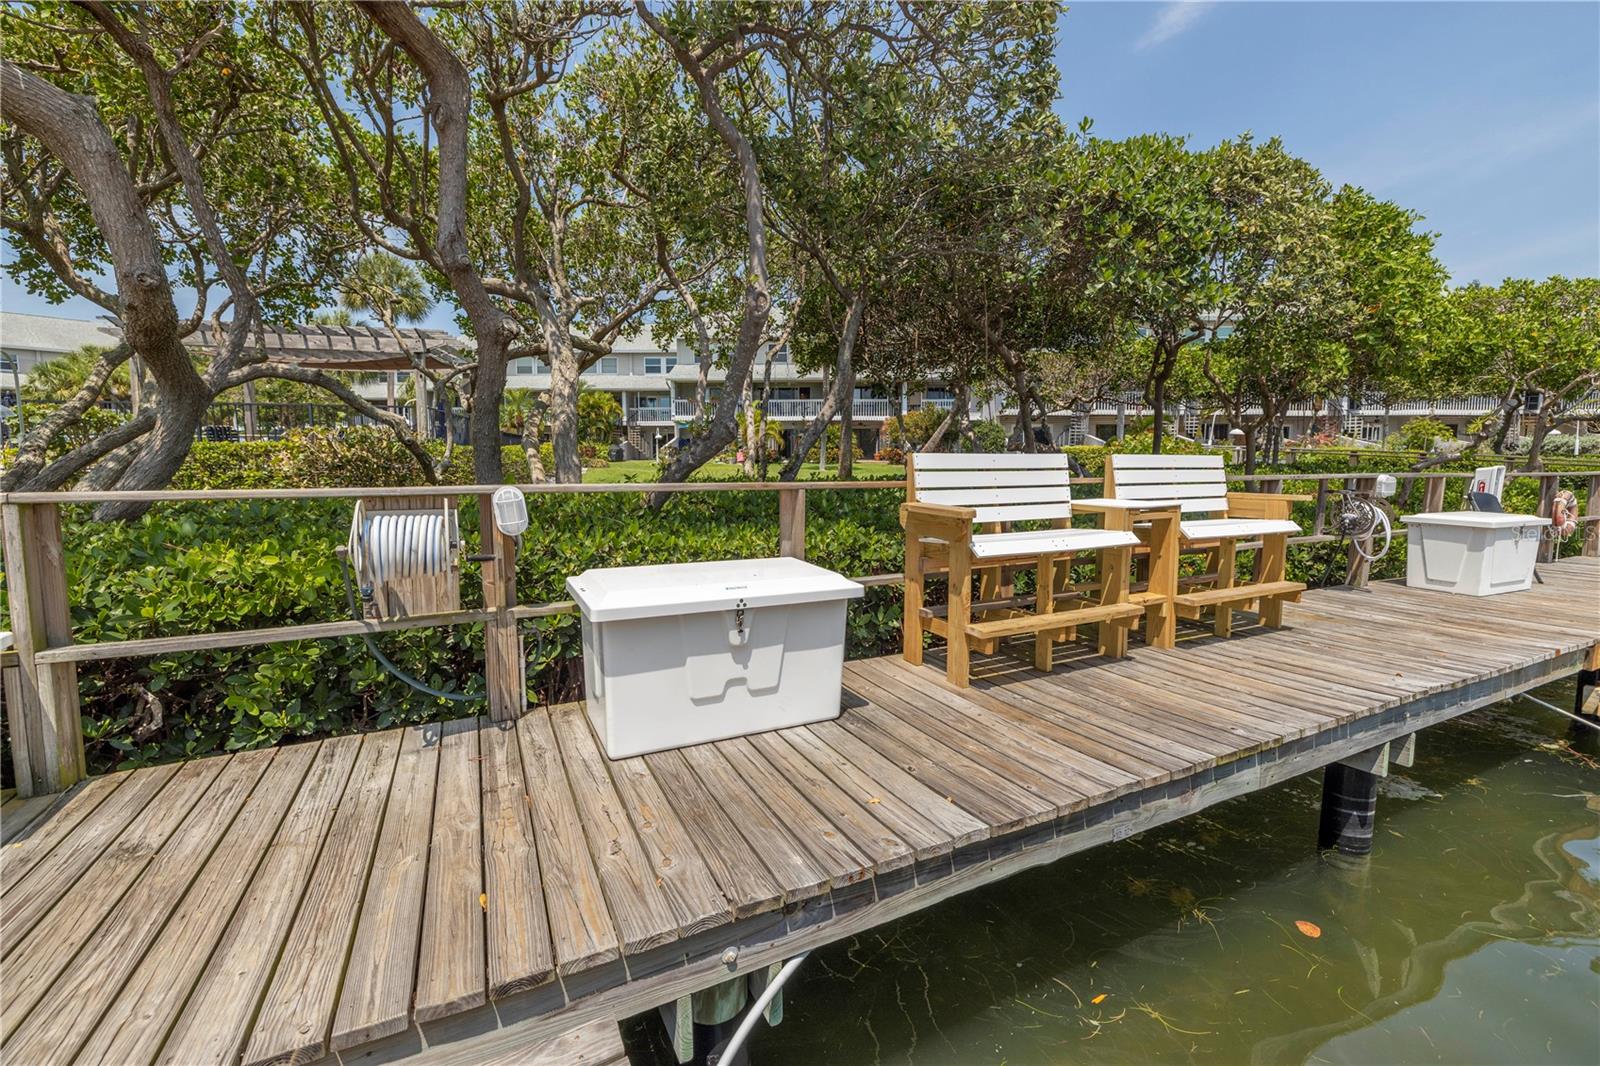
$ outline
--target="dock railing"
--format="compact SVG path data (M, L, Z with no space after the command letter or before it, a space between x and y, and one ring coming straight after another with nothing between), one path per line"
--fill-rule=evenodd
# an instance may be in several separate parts
M514 552L510 539L493 532L491 495L500 485L285 489L21 492L0 495L0 508L13 649L0 652L0 670L18 794L23 797L61 791L86 775L84 747L79 714L78 664L124 658L352 636L438 626L485 624L485 683L491 718L512 719L524 710L525 695L520 690L522 654L517 622L575 612L573 601L521 604L517 595ZM76 643L73 637L60 508L111 502L172 503L398 497L470 497L478 508L484 607L384 620L351 619L248 630L184 634L131 640ZM529 495L633 493L777 492L779 554L804 559L807 492L905 490L903 480L864 481L547 484L517 486ZM1328 530L1332 497L1341 490L1371 491L1377 473L1308 474L1277 472L1229 477L1260 492L1282 492L1285 481L1316 483L1311 532L1290 539L1289 544L1331 543L1341 538ZM1508 473L1508 483L1531 478L1539 482L1538 514L1549 516L1562 479L1585 479L1582 555L1600 556L1600 471ZM1422 481L1421 512L1442 510L1448 480L1472 476L1463 472L1400 473L1398 499L1408 499ZM1348 551L1347 584L1366 584L1369 563L1353 544ZM854 575L867 586L900 584L902 573ZM1074 486L1100 486L1100 478L1071 478ZM1555 543L1547 540L1543 555L1553 557Z

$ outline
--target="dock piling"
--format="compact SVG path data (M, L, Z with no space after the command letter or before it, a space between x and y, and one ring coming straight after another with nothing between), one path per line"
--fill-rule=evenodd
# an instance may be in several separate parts
M1335 762L1325 768L1318 845L1321 850L1333 849L1348 856L1366 856L1371 854L1377 802L1378 774L1351 766L1345 762Z

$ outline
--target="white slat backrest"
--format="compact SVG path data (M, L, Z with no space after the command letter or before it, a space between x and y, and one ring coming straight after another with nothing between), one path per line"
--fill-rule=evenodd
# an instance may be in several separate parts
M974 508L978 524L1021 521L1067 519L1071 517L1071 499L1069 457L1062 453L916 453L906 456L912 486L908 497L916 501Z
M1108 480L1116 498L1129 500L1152 499L1177 499L1184 513L1227 513L1227 480L1222 457L1218 455L1152 455L1123 453L1108 456Z

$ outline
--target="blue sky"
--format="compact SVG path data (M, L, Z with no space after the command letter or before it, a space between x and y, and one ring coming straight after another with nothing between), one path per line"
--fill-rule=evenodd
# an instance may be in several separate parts
M1425 214L1427 227L1440 233L1438 252L1457 283L1521 276L1600 275L1600 3L1176 3L1092 2L1075 4L1063 18L1056 61L1062 72L1061 114L1072 122L1089 115L1102 137L1166 130L1207 145L1248 130L1262 138L1277 135L1336 183L1352 183ZM0 282L0 305L10 310L91 318L98 310L80 299L54 307L6 282ZM426 325L453 329L449 308L440 308Z
M1087 114L1102 137L1165 130L1207 145L1244 132L1282 137L1288 150L1314 163L1332 182L1354 184L1425 214L1427 228L1439 233L1438 252L1457 283L1529 276L1600 274L1600 3L1133 3L1075 3L1064 17L1056 61L1062 75L1061 114L1074 122Z

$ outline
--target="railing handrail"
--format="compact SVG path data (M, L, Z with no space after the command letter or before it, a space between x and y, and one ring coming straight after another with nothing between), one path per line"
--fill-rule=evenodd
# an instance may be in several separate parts
M158 503L380 497L434 497L490 495L503 484L363 487L159 490L81 490L0 493L0 504L90 504L120 502ZM866 479L847 481L618 482L593 484L511 483L529 495L684 492L905 489L904 479ZM1376 477L1384 473L1406 480L1471 478L1470 471L1354 471L1315 473L1271 471L1248 474L1228 472L1227 481L1254 484L1266 481L1324 482ZM1573 470L1508 471L1507 479L1600 477L1600 469ZM1070 477L1072 486L1102 485L1102 477Z

